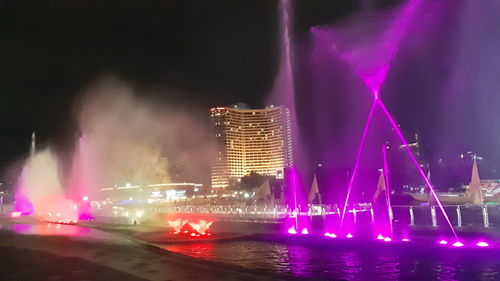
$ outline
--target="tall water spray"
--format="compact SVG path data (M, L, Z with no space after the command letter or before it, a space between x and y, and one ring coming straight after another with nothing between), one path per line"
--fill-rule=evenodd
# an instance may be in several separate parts
M48 221L65 222L76 222L78 219L78 213L76 204L71 200L67 199L60 179L60 170L57 159L50 149L45 149L36 153L27 160L23 170L20 182L21 192L32 205L34 214L39 217Z
M387 30L375 41L369 35L368 42L356 38L352 39L352 31L359 28L359 23L352 28L340 29L327 29L315 27L311 31L317 43L327 44L334 55L340 56L343 60L349 64L353 71L363 82L370 91L373 98L373 103L367 118L354 164L354 168L349 181L346 199L344 204L340 222L340 231L344 226L344 220L354 181L357 175L361 157L366 141L366 137L376 109L378 107L386 117L400 141L406 148L406 150L412 162L428 187L448 222L450 228L456 237L456 233L447 215L437 197L433 188L412 152L396 122L385 106L381 99L379 94L382 86L385 81L391 64L399 49L402 39L408 28L410 20L423 0L409 0L399 11ZM334 44L329 41L332 36L338 41ZM372 22L366 21L360 25L366 26ZM345 42L337 40L342 38Z
M284 105L289 111L289 115L290 127L292 132L290 140L285 141L292 141L293 151L293 160L290 159L288 164L289 170L285 174L288 179L286 182L287 188L285 195L286 202L291 211L293 218L285 225L289 230L293 228L295 233L299 228L303 228L308 226L299 226L299 217L300 209L307 207L302 190L296 165L301 151L301 145L297 114L296 101L296 95L294 81L294 64L292 19L292 4L290 0L280 0L279 2L280 48L280 57L278 73L276 77L274 85L269 101L272 104Z

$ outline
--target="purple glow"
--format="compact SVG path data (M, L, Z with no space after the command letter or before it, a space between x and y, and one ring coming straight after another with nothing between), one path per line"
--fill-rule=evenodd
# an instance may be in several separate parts
M288 229L288 233L293 235L297 234L297 232L294 226L293 226Z
M326 236L331 238L335 238L338 236L336 234L327 232L323 234L325 235L323 236Z
M409 242L410 240L408 238L404 238L400 241L405 242Z
M377 238L375 239L379 240L383 240L384 238L382 234L378 234Z
M446 245L449 243L445 240L442 240L438 242L438 243L442 245Z
M386 188L385 192L387 208L388 214L390 234L392 235L393 234L392 221L393 218L392 209L390 198L390 194L389 175L389 171L387 159L387 154L386 149L387 149L385 145L384 144L382 148L383 162L383 171L385 179L385 186ZM378 99L375 95L375 99L378 100Z
M362 136L358 150L354 167L351 177L350 177L345 201L340 222L340 230L342 230L346 211L350 196L355 176L356 176L359 166L362 154L366 141L367 134L374 114L375 108L377 103L374 101L372 105L366 122L364 127Z
M476 245L479 247L488 247L490 246L489 243L482 241L478 242Z
M346 236L346 238L353 238L353 235L350 233L349 232Z
M417 170L429 188L434 198L448 223L448 224L456 239L459 239L446 212L443 206L435 192L433 187L429 180L416 159L411 149L394 119L380 99L377 99L378 103L388 119L397 135L404 146L411 160L417 169Z
M387 237L383 239L385 242L390 242L393 240L389 237Z
M301 234L305 235L309 234L309 232L307 228L303 228L305 229L302 229Z
M462 247L465 245L459 241L456 241L456 242L452 244L452 246L457 247Z

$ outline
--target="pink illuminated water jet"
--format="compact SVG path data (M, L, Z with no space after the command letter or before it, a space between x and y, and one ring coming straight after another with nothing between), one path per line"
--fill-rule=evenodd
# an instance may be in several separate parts
M449 243L445 240L440 240L438 243L442 245L446 245Z
M462 247L465 245L462 243L463 242L457 241L456 242L452 244L452 246L457 247Z
M294 226L293 226L288 229L288 233L293 235L297 234L297 232Z
M347 193L341 216L340 225L341 231L344 225L345 216L350 198L354 180L356 178L362 153L366 142L366 137L373 115L376 106L379 106L389 121L401 142L405 147L411 160L417 169L420 176L424 179L425 183L429 188L456 239L458 237L449 218L444 209L435 192L433 187L415 158L396 122L383 103L380 98L380 89L385 80L393 59L397 53L403 36L406 32L411 18L415 13L422 0L409 0L401 10L393 22L391 27L383 36L378 45L364 42L364 45L352 46L342 49L342 46L338 46L333 44L331 50L338 55L350 65L356 75L360 77L372 95L373 99L373 103L365 125L356 157L353 171L350 177L347 189ZM315 36L325 40L325 30L316 27L311 30Z

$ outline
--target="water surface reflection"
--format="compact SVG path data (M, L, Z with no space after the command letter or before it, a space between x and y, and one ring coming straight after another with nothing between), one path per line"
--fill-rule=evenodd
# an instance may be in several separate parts
M249 268L273 271L298 276L317 279L336 280L456 280L500 280L500 255L490 255L486 257L476 256L455 251L449 252L415 251L404 251L386 247L363 249L337 249L333 246L314 246L290 245L285 243L258 241L229 241L225 242L210 242L168 245L164 248L170 251L208 260L233 264Z

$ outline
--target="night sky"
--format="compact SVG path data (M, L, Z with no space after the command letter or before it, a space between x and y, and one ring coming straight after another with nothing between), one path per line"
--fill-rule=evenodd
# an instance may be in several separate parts
M187 105L196 114L208 116L208 107L244 102L253 107L263 106L272 87L279 63L279 33L277 1L204 0L194 1L144 0L140 1L122 0L91 1L79 0L44 1L38 0L0 0L0 171L4 170L28 151L31 131L36 130L40 142L68 150L77 132L74 104L82 90L91 82L105 75L114 75L149 93L145 98L156 99L166 103ZM500 6L492 0L476 1L465 0L449 1L428 0L419 15L419 25L414 24L410 30L416 36L405 39L383 91L384 100L409 135L418 129L434 156L455 155L460 151L474 150L500 165L500 128L496 120L500 120L500 83L496 77L500 71L500 24L497 18ZM310 40L308 31L311 26L335 24L360 14L369 1L337 0L296 0L294 4L295 13L294 32L299 100L303 100L299 113L311 110L309 99L314 97L319 89L311 77L319 71L310 64ZM320 87L324 94L334 93L328 111L344 113L343 117L334 116L322 119L332 123L350 114L342 106L345 94L356 83L345 66L336 67L333 59L331 85ZM395 7L405 1L381 0L370 6L372 10L381 11ZM305 148L311 151L313 161L320 158L313 148ZM302 124L312 123L311 116L300 119ZM322 72L326 81L330 71ZM453 149L443 149L454 142ZM335 139L335 131L329 136Z

